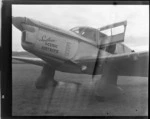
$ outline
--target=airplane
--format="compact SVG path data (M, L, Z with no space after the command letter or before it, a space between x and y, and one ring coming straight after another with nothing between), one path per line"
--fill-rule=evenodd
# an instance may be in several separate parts
M148 65L149 55L148 51L136 52L128 47L124 43L123 45L127 23L127 21L123 21L115 23L99 28L94 28L86 26L81 26L75 27L67 31L67 30L62 29L55 26L49 25L33 19L25 17L12 17L12 23L16 28L20 30L22 34L21 43L22 47L28 52L34 54L38 58L21 57L13 56L13 59L43 67L40 76L36 79L35 85L37 89L45 89L50 85L54 91L58 83L54 78L55 72L56 71L79 74L91 74L93 79L97 75L101 74L101 78L96 81L94 87L94 91L95 95L99 97L103 97L107 98L121 93L122 89L117 85L118 76L133 76L148 77L148 69L149 69ZM119 33L116 33L116 29L119 28Z

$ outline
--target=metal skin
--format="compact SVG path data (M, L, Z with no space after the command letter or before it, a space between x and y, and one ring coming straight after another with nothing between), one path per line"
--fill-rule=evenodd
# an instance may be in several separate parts
M46 65L44 65L41 75L36 82L36 88L46 88L46 84L50 81L54 90L57 83L54 79L55 70L58 70L64 72L72 73L76 73L80 74L80 73L96 75L97 74L102 74L102 78L95 83L95 95L102 97L108 97L113 95L120 94L121 90L117 86L117 79L118 75L122 73L116 67L121 64L116 65L115 63L107 63L106 60L98 61L96 60L103 57L110 57L114 54L118 54L129 53L133 52L129 48L119 42L123 42L124 38L124 33L110 37L107 37L103 34L96 30L96 38L101 40L94 41L91 39L86 38L75 33L71 31L66 31L53 26L48 25L38 21L23 17L13 17L12 20L13 25L17 28L22 32L22 47L28 52L32 53L46 62ZM100 30L106 29L112 25L105 27L101 28ZM116 27L123 22L113 25ZM113 42L104 42L109 40L110 38ZM101 34L104 37L100 37ZM126 26L126 21L124 25Z

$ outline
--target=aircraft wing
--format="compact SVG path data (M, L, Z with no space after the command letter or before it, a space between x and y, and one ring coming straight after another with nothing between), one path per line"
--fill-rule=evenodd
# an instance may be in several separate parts
M102 73L102 70L105 65L105 64L109 64L117 69L118 73L118 75L123 76L139 76L146 77L148 76L149 62L149 52L130 52L132 53L116 54L115 56L115 54L107 56L102 56L104 57L99 56L98 55L97 60L91 58L87 59L83 59L77 62L81 65L86 65L84 64L91 66L91 64L95 64L93 75L100 74Z
M19 57L13 56L12 59L12 63L28 63L40 66L44 66L42 65L46 64L46 62L39 58L35 58L23 57ZM13 60L22 61L20 62L16 62Z
M87 66L87 70L94 71L93 74L93 75L102 74L102 70L104 66L105 68L105 64L109 64L114 67L118 70L118 75L123 76L139 76L146 77L148 76L149 64L149 52L130 52L132 53L116 54L111 55L100 57L102 56L98 56L96 60L95 57L87 58L87 57L74 62L74 64L82 66ZM47 63L46 62L39 58L20 57L17 57L13 56L13 60L16 60L36 65L42 66ZM90 72L89 74L91 74Z

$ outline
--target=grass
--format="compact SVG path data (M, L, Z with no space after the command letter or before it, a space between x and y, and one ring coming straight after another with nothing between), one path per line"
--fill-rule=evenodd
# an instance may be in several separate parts
M130 77L119 77L118 84L125 92L121 95L112 99L103 102L99 102L95 97L93 93L93 84L90 75L80 75L76 74L62 73L57 71L54 78L58 81L67 80L74 82L79 82L83 84L79 89L78 93L76 94L77 87L75 84L65 83L59 83L54 93L51 104L49 104L50 87L46 90L37 90L34 84L36 79L40 74L42 68L38 66L26 64L13 64L12 66L13 70L12 74L13 86L13 98L12 102L13 104L12 111L13 115L18 116L27 116L46 115L69 116L67 115L84 116L143 116L148 115L148 78Z

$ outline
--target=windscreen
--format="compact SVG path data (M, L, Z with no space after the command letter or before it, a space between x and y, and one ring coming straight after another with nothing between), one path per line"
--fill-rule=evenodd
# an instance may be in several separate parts
M96 30L91 28L83 27L78 27L71 29L71 31L77 34L82 36L91 40L96 41Z

